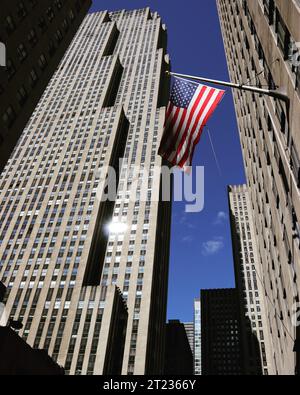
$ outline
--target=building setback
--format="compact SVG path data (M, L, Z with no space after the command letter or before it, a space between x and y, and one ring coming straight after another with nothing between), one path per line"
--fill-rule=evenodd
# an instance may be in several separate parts
M254 229L254 224L250 202L248 189L246 185L239 186L229 186L228 189L230 212L230 216L236 287L239 291L244 355L244 364L246 373L252 375L266 375L274 373L272 367L269 362L272 358L270 353L269 334L267 323L267 319L264 304L264 291L262 288L262 280L261 269L259 265L256 235Z
M112 297L108 287L115 285L120 289L128 310L122 367L122 374L139 374L162 373L164 368L164 332L166 316L171 203L160 201L160 176L153 167L163 164L157 153L163 130L169 82L165 72L169 67L166 52L167 33L158 14L147 8L133 11L103 12L91 14L86 17L35 110L13 154L1 176L0 215L0 251L1 265L0 278L8 287L7 309L11 317L22 320L25 326L20 335L32 346L45 349L70 374L101 374L105 372L103 359L108 345L108 321L112 314ZM119 158L124 158L120 171L116 172L117 195L115 201L104 199L107 190L105 183L108 165L118 170ZM143 182L146 186L146 197L142 200ZM136 174L133 166L140 166ZM150 172L145 176L143 168Z
M2 171L37 104L46 87L87 12L91 4L91 0L45 0L41 1L33 0L27 1L12 0L8 1L2 1L0 21L1 63L0 71L0 171Z
M251 0L237 1L217 0L219 14L229 69L232 81L238 83L248 81L251 85L268 86L273 90L277 86L285 88L290 99L290 106L286 108L285 103L266 96L254 95L244 92L233 92L249 189L251 210L253 211L254 225L258 243L258 265L261 269L267 318L266 326L271 343L271 360L267 362L272 366L274 374L294 374L296 362L293 350L296 336L296 327L293 323L295 312L299 308L300 266L300 170L300 141L299 137L300 123L300 69L299 65L300 19L300 8L299 1L273 0Z
M201 341L202 359L202 375L240 375L244 374L241 335L239 297L237 289L219 289L217 290L201 290L201 325L202 337Z

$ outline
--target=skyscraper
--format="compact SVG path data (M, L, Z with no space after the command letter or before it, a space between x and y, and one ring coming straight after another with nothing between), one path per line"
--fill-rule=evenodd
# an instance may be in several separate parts
M270 366L274 365L274 372L280 374L294 374L296 361L293 350L296 336L295 313L299 309L300 265L300 201L299 197L300 177L300 140L298 135L300 126L300 69L299 65L300 19L300 8L299 1L264 0L265 1L251 0L237 1L217 0L225 47L231 79L237 83L245 82L251 85L264 86L274 89L278 86L285 89L290 100L289 106L277 99L238 91L234 92L234 99L240 131L240 136L249 189L250 202L258 244L258 265L261 269L267 317L267 325L271 334L271 357Z
M242 336L244 355L245 372L255 375L264 374L266 375L275 373L269 363L272 358L270 351L270 336L269 329L267 325L267 318L264 304L265 300L265 295L262 285L262 279L261 268L259 265L256 235L254 229L254 222L251 209L248 189L246 185L239 186L231 186L228 188L229 198L231 227L236 286L239 293L241 314Z
M235 289L218 289L216 290L201 290L201 317L202 339L201 344L202 356L202 375L241 375L244 373L243 360L243 352L241 338L240 313L238 291Z
M0 172L3 169L47 85L50 80L83 19L91 5L91 0L46 0L42 1L32 0L25 1L15 0L1 1L0 32L0 66L6 66L0 68Z
M165 72L169 67L166 51L166 29L157 13L146 8L141 10L95 13L87 16L42 97L1 177L1 245L0 249L1 265L0 279L8 286L9 297L6 304L11 316L22 319L25 325L22 335L30 345L46 349L53 358L71 374L101 374L104 370L103 358L109 339L106 317L110 317L112 305L107 298L109 286L114 284L121 290L128 312L122 369L123 374L162 373L164 364L164 331L166 315L171 202L162 202L160 176L154 167L160 168L162 161L157 152L163 130L169 82ZM108 174L107 165L116 169L115 179L118 189L116 200L103 198L114 182L105 185ZM143 186L146 182L146 199L142 198ZM119 172L119 158L124 158Z
M201 362L201 302L200 298L196 298L194 301L194 371L195 375L201 375L202 373Z

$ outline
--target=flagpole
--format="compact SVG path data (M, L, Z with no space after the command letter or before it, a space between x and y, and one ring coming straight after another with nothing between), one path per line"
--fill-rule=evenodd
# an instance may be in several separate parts
M265 95L285 101L287 104L291 101L290 100L286 93L285 93L283 89L278 90L274 90L264 89L247 85L241 84L237 84L229 82L222 81L199 77L171 72L167 71L166 73L173 76L178 77L196 80L199 81L232 88L236 89Z

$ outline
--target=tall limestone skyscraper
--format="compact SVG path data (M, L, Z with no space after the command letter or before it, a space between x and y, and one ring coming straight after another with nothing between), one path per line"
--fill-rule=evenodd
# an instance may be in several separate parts
M258 257L257 238L254 229L254 221L252 213L249 195L249 191L246 185L228 186L228 193L230 212L230 217L236 286L239 294L241 318L241 340L243 351L244 372L248 375L270 375L274 374L274 368L272 365L272 357L270 345L270 335L267 323L265 304L265 294L262 285L262 277L260 261Z
M1 177L0 278L8 288L7 308L11 316L23 320L24 328L20 333L30 345L46 349L71 374L98 374L112 372L127 374L161 373L163 366L164 327L166 315L171 202L162 202L160 176L154 169L163 163L157 153L163 130L169 83L166 73L170 65L166 52L167 38L166 29L158 15L147 8L133 11L103 12L88 15L85 19L31 118ZM120 158L124 158L115 180L119 188L115 202L103 198L112 185L105 187L106 166L111 166L118 170ZM108 361L110 350L115 349L111 339L119 339L118 353L122 361ZM146 181L146 199L142 199L142 184L145 180L143 169L148 170ZM125 298L126 309L120 305L120 298ZM134 174L131 166L139 166L139 171Z
M267 324L270 334L272 360L268 363L274 367L274 374L294 374L296 361L294 350L297 322L297 313L300 309L299 299L300 279L300 143L299 135L300 117L300 0L217 0L218 8L227 58L231 79L236 83L242 83L274 89L278 87L285 89L290 101L289 106L283 101L269 97L240 91L233 92L249 189L250 205L253 214L255 231L258 242L258 259L262 275L268 319Z

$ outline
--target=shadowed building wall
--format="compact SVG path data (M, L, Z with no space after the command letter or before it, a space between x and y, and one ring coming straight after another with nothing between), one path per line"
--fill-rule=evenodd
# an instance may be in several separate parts
M190 347L189 341L184 324L177 320L170 320L166 325L166 344L165 375L194 375L193 362L193 356L192 351Z
M219 289L217 290L201 290L201 329L202 371L202 375L240 375L244 374L242 342L241 335L239 296L237 289Z
M37 104L60 62L92 3L92 0L45 0L41 1L35 0L26 1L12 0L1 2L0 29L0 42L4 42L6 49L6 67L0 67L0 171L2 171Z

